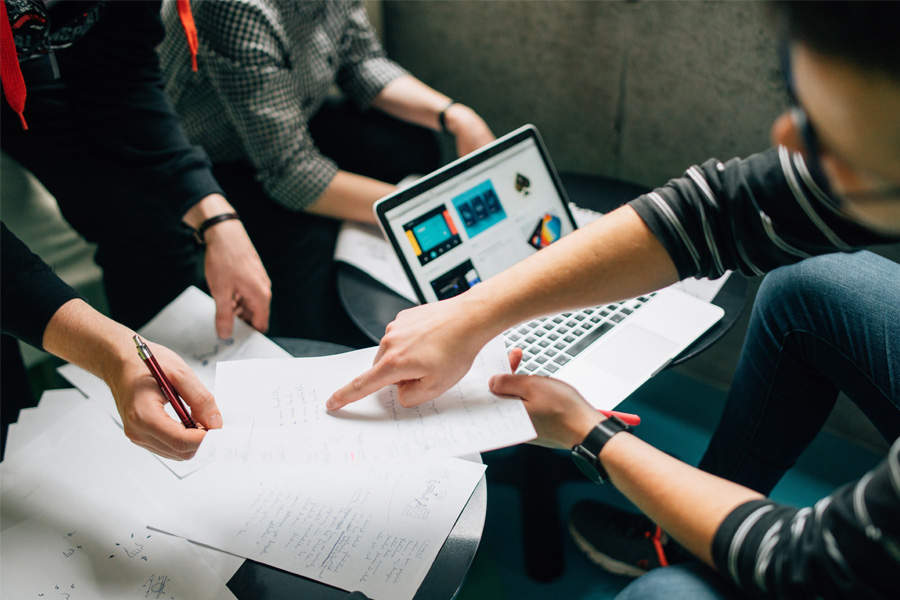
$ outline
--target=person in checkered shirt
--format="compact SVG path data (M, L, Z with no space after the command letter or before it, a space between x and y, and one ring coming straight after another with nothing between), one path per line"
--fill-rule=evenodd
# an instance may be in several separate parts
M168 34L159 49L169 95L191 140L204 147L214 162L214 173L246 225L273 282L271 333L337 342L356 346L369 344L341 309L334 281L333 248L341 218L374 224L373 202L395 190L395 183L407 175L427 173L440 166L440 148L435 130L454 136L458 155L466 154L495 139L487 124L474 110L425 85L387 57L370 24L362 2L287 2L272 0L249 0L240 2L196 2L191 5L197 36L194 71L191 47L176 2L169 2L162 8Z

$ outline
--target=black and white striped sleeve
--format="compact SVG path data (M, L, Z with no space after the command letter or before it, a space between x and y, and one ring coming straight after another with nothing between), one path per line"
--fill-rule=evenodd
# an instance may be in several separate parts
M735 509L721 525L713 541L713 557L718 569L732 579L743 591L756 598L852 598L861 600L897 598L897 576L900 571L900 439L897 439L884 461L858 481L844 486L812 507L797 509L765 500L751 501Z
M630 203L669 252L682 278L693 276L719 277L726 270L736 270L746 275L760 275L782 265L793 263L810 256L839 251L848 252L868 245L892 241L865 228L840 212L835 201L823 192L810 175L800 155L779 147L742 159L733 159L725 163L713 159L688 169L683 177L675 179Z

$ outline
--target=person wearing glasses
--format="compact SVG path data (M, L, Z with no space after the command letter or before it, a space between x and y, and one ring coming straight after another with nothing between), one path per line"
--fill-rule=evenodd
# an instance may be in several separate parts
M576 508L571 524L596 559L634 575L688 553L694 560L652 570L626 587L619 598L895 597L900 555L900 265L856 249L900 239L900 37L896 36L900 2L786 2L773 4L773 13L786 41L786 75L794 105L773 123L772 137L777 147L745 159L709 160L493 278L452 299L403 311L388 328L373 365L329 398L326 406L334 411L389 384L397 384L400 404L411 407L433 398L461 378L484 343L515 324L537 316L634 297L690 276L718 277L729 268L751 276L772 272L763 284L724 413L698 470L643 442L616 419L604 419L569 386L552 378L499 374L490 383L495 393L522 397L543 443L568 449L595 481L609 480L648 517L642 528L621 525L625 516L599 504ZM861 407L892 446L881 465L811 506L800 509L776 503L764 497L823 425L839 388ZM509 358L515 369L521 352L513 349ZM673 552L675 539L687 552Z

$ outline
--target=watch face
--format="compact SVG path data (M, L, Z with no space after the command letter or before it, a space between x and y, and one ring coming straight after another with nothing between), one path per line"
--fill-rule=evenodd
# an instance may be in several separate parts
M573 461L579 469L587 478L596 483L604 483L604 480L600 473L597 469L593 457L589 458L584 455L589 453L580 447L577 447L572 450L571 454Z

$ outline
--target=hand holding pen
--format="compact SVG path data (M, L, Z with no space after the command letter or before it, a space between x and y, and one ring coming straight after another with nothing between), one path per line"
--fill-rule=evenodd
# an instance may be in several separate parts
M175 353L164 346L148 342L130 331L127 335L130 343L117 349L118 365L112 363L101 376L109 386L117 405L125 434L132 442L161 456L176 460L186 460L193 457L205 437L207 430L221 428L223 424L222 416L213 396L187 364ZM182 410L177 420L165 409L168 403ZM182 419L182 414L190 420Z
M147 366L160 388L164 395L172 406L186 428L197 428L197 426L184 404L177 391L160 367L157 361L144 341L139 335L135 334L133 339L137 347L138 353L141 358Z

